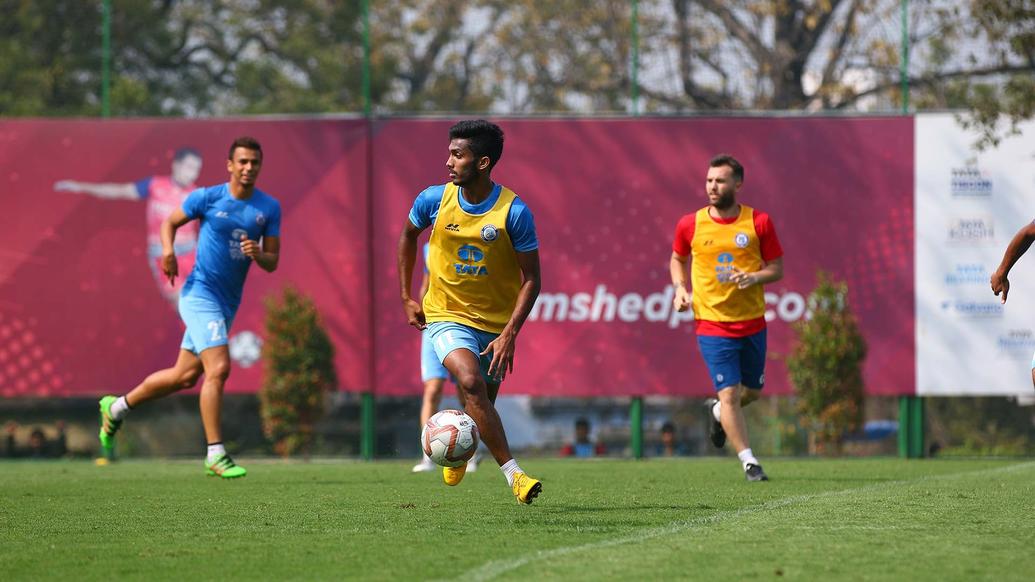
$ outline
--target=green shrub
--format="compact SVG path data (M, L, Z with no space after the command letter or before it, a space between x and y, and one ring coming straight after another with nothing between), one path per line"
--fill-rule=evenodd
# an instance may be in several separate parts
M265 370L260 396L263 430L277 454L285 457L300 451L308 455L311 449L314 425L324 413L325 394L337 389L337 378L334 366L334 348L321 322L319 313L311 299L288 286L279 297L272 296L266 297L266 339L262 351Z
M847 284L842 281L836 281L827 273L820 271L817 275L817 286L810 298L811 316L801 320L793 326L798 340L787 361L789 375L798 397L798 410L802 418L802 425L810 431L810 452L839 452L845 435L860 428L862 422L864 395L862 373L862 363L866 355L866 344L859 331L856 319L849 307Z

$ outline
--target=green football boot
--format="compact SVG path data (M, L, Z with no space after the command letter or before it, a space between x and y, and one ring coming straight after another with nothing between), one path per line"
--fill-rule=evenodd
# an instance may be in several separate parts
M210 463L206 459L206 474L209 476L218 476L225 479L230 479L244 477L247 473L246 469L238 465L226 454L222 454Z
M116 420L111 415L111 408L117 399L116 396L109 395L100 399L99 403L100 419L100 425L99 438L104 458L114 459L115 437L117 432L121 426L123 420Z

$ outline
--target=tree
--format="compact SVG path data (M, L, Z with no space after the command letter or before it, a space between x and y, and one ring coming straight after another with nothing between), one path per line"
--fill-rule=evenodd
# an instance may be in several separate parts
M799 340L786 360L789 376L796 390L799 412L818 448L839 451L844 435L861 427L864 395L861 365L866 355L866 345L847 301L848 291L846 283L834 280L829 274L821 271L817 275L817 286L810 299L811 317L801 320L793 326Z
M263 346L262 355L265 367L263 384L260 390L260 401L264 432L278 454L286 456L299 451L309 453L312 443L314 425L323 414L325 394L337 389L337 377L333 362L335 349L320 320L319 314L313 301L288 286L279 297L266 297L266 340Z

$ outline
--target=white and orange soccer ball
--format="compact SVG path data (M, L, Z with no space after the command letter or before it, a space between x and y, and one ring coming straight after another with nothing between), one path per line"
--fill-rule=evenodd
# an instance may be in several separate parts
M437 413L430 418L423 428L421 435L421 443L424 453L436 464L447 467L459 467L472 458L476 451L479 440L479 432L474 420L463 411L448 409Z

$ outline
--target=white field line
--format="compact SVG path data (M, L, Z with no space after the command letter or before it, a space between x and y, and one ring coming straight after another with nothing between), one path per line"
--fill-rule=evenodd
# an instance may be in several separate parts
M1028 469L1035 467L1035 461L991 469L921 477L917 479L891 481L849 489L786 497L730 511L724 511L691 520L673 522L669 524L645 529L619 537L582 544L535 551L525 555L504 560L492 560L459 575L455 580L474 581L490 580L532 562L540 562L580 552L605 548L625 544L637 543L651 539L688 531L751 514L778 509L791 505L804 504L814 500L856 494L907 485L913 485L931 481L952 480L966 477L985 476Z

